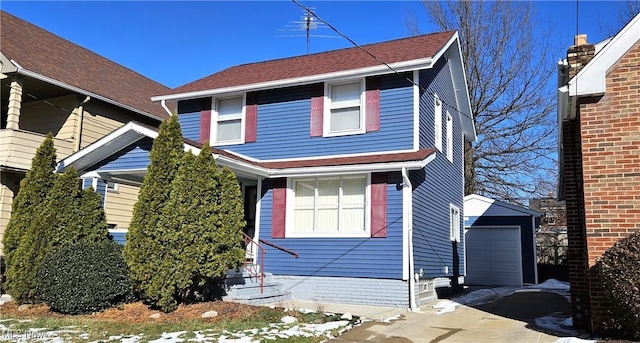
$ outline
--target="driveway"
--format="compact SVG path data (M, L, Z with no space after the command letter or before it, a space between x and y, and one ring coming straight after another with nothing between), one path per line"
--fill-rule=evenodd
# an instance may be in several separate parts
M447 342L451 343L474 342L555 342L561 337L575 337L584 335L570 327L571 307L565 290L552 290L543 288L499 289L477 289L450 300L437 300L421 307L421 312L405 312L398 320L387 322L367 322L330 341L335 343L360 342L421 342L430 343ZM483 301L477 301L479 292L484 292Z

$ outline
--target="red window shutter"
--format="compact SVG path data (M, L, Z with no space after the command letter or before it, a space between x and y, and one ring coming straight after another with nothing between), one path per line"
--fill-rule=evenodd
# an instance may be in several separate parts
M272 223L271 238L285 238L285 230L286 208L286 178L272 179L273 186L272 189L273 194L272 207Z
M322 136L323 132L324 101L324 83L318 83L311 86L311 106L310 129L310 137Z
M371 173L371 238L382 238L386 237L387 223L387 173Z
M211 113L212 99L210 98L203 98L201 102L200 121L200 129L199 142L203 143L210 140L211 117Z
M245 120L245 142L256 142L257 120L257 105L258 97L256 92L251 92L246 94Z
M365 107L366 113L365 112L366 130L367 132L380 130L380 81L379 77L368 77L366 80L366 89L365 98L366 103Z

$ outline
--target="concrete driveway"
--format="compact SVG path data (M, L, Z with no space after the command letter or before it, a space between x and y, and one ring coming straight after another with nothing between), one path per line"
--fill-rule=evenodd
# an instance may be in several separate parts
M536 318L551 316L566 318L570 316L570 304L565 297L555 293L540 291L515 292L514 293L474 307L461 305L456 306L454 311L441 314L433 306L436 302L421 307L421 312L408 312L403 314L400 319L388 323L382 322L367 322L330 341L335 343L358 342L418 342L433 343L444 342L455 343L471 342L475 343L484 342L554 342L563 336L578 336L582 334L569 327L550 327L536 325Z

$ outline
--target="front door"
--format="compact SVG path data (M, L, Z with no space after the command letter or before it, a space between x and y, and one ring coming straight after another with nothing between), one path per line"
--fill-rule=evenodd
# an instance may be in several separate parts
M256 240L255 233L256 206L257 200L257 186L253 185L254 186L244 186L244 213L245 217L246 225L243 232L252 239ZM247 259L255 260L254 251L255 244L248 244L247 249Z

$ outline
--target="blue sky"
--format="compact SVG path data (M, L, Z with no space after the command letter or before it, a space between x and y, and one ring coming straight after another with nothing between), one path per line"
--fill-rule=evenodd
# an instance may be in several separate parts
M303 31L285 31L303 16L302 10L291 1L120 1L47 1L13 1L1 0L0 7L4 10L168 86L175 87L234 65L306 54L306 40ZM423 33L437 31L429 22L420 1L300 1L303 5L315 8L316 13L359 44L365 44L409 36L405 21L409 13L415 13ZM541 28L552 27L555 59L563 58L576 33L576 1L541 1L535 3L537 10L537 21ZM607 1L580 1L578 5L579 32L588 34L588 42L596 42L605 38L603 27L617 26L617 9L621 2ZM342 38L330 38L312 37L310 51L315 52L351 47L350 43ZM312 32L319 35L338 36L330 30L321 28Z

